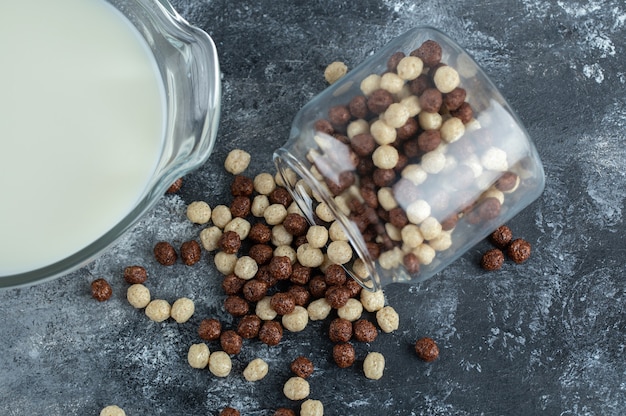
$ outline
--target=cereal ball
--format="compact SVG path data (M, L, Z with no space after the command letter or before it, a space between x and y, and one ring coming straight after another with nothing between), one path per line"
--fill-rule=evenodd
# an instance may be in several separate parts
M196 240L191 240L183 243L180 249L181 258L184 264L188 266L191 266L197 263L201 258L201 250L200 245Z
M319 203L315 209L315 213L322 221L327 222L331 222L335 220L334 215L326 203ZM310 226L309 230L312 228Z
M333 309L338 309L346 305L350 297L350 291L346 288L342 286L332 286L328 288L325 294L325 297Z
M419 227L422 237L426 240L430 240L435 238L442 232L442 227L438 220L434 217L430 216L423 220Z
M240 174L247 169L250 162L251 158L250 154L240 149L233 149L227 156L224 163L225 170L230 173L236 175Z
M141 266L129 266L124 269L123 276L125 281L130 284L140 284L144 283L147 279L147 272L145 268Z
M465 131L465 127L463 123L460 119L455 117L451 117L442 124L440 131L441 138L448 143L452 143L456 141L464 135Z
M418 357L423 360L427 362L431 362L437 359L439 354L439 350L436 343L432 338L424 337L417 340L415 344L415 350Z
M309 383L304 379L300 377L295 376L287 380L283 387L284 394L288 399L296 401L305 399L309 395L310 391Z
M287 314L284 314L282 318L282 323L284 328L292 332L299 332L305 329L308 323L308 312L304 307L296 305L293 311Z
M384 307L385 301L384 292L380 290L373 292L366 290L361 291L360 299L363 306L368 312L376 312Z
M270 302L270 306L280 315L285 315L290 313L294 311L295 307L295 299L291 293L285 292L278 292L273 295Z
M283 187L278 187L272 191L268 196L268 198L271 204L279 204L286 208L294 201L288 190Z
M442 251L446 250L451 247L452 243L452 238L450 232L442 231L438 236L430 240L429 244L434 250L438 251ZM443 224L442 227L443 229Z
M343 368L348 368L355 362L356 354L353 346L347 342L343 343L334 344L333 351L333 358L338 367Z
M244 370L243 375L246 380L250 382L258 381L264 378L268 374L269 368L268 364L260 358L256 358L249 363Z
M445 94L445 93L449 93L459 86L460 82L460 78L458 73L455 69L450 66L445 65L438 68L435 72L433 78L434 83L438 90Z
M176 300L171 307L170 316L178 323L182 323L186 322L190 319L193 314L195 310L195 306L193 301L188 298L184 297Z
M494 248L487 251L482 255L481 259L480 264L483 269L491 271L498 270L501 268L504 262L504 255L502 251L498 248Z
M418 199L409 205L406 210L407 217L410 222L416 225L418 225L423 221L430 216L431 212L431 208L427 201L422 199Z
M174 264L177 259L177 254L174 248L169 242L161 241L156 244L153 250L156 260L162 265L166 266L170 266Z
M277 247L283 245L290 245L293 241L293 236L290 232L289 233L283 224L275 225L271 230L271 243Z
M403 105L399 103L394 103L389 106L385 112L383 117L386 124L391 127L397 129L405 125L410 116L408 108Z
M510 193L517 189L519 185L520 179L518 175L512 172L504 172L497 180L495 183L495 188L505 193Z
M224 307L227 312L234 316L243 316L248 314L250 306L246 300L238 296L234 295L230 295L225 299L224 303Z
M390 144L396 141L397 136L397 132L395 128L388 124L382 119L378 119L371 124L369 132L374 139L377 144L381 145L385 145Z
M220 412L219 416L240 416L240 412L234 408L230 407L226 407Z
M327 249L327 254L330 261L336 264L344 264L348 262L352 259L352 249L349 243L345 241L332 241L329 245Z
M366 378L373 380L377 380L382 378L384 370L385 364L385 360L383 355L377 352L369 352L364 361L363 366L364 373Z
M100 416L126 416L126 414L124 410L119 407L115 405L109 405L102 409L100 413Z
M186 212L187 217L192 223L201 224L205 224L210 221L211 217L211 209L208 203L201 201L194 201L188 205Z
M381 76L377 74L372 74L363 79L360 85L360 88L364 95L368 96L372 94L376 90L380 89Z
M290 258L286 256L275 256L270 260L269 267L269 271L272 276L279 280L284 280L289 279L292 272L292 264Z
M134 307L139 309L147 306L150 302L150 293L149 289L145 286L141 284L135 284L130 286L127 290L127 299L130 304Z
M242 289L246 282L242 279L238 278L233 272L224 277L221 285L223 290L225 294L230 295L235 295L241 293Z
M211 219L214 225L222 229L231 221L232 217L231 213L230 208L224 205L218 205L213 208L211 215Z
M230 209L232 217L240 218L244 218L248 216L251 212L251 202L249 197L243 196L235 196L230 205Z
M422 43L419 48L411 52L409 55L419 57L423 61L425 66L430 67L437 65L441 61L442 55L442 48L436 41L428 40Z
M111 297L112 293L112 289L109 283L103 278L95 279L91 284L91 293L93 298L100 302L106 301Z
M320 248L325 246L328 240L328 229L323 226L315 225L308 228L306 235L308 243L311 248Z
M421 111L418 116L418 120L421 127L425 130L437 130L441 127L442 123L442 117L438 112L433 112Z
M412 80L418 77L422 72L423 67L423 63L421 59L417 57L413 56L406 56L400 60L397 66L397 73L400 78L404 80Z
M183 178L178 178L170 185L166 191L167 194L173 194L179 192L182 187L183 182Z
M251 207L251 211L252 215L258 218L264 216L264 212L270 205L269 198L265 195L256 195L253 200Z
M301 215L292 213L287 215L282 225L284 226L285 230L294 236L306 235L309 225L306 219Z
M390 93L395 94L400 93L404 85L404 80L398 75L391 72L387 72L381 76L380 88L390 92Z
M242 337L233 330L228 330L221 333L220 338L220 344L224 352L228 354L238 354L241 350L243 342Z
M253 182L254 190L259 194L263 195L267 195L273 191L276 187L276 184L274 178L271 174L267 173L260 173L254 178Z
M290 277L290 281L298 285L306 285L309 281L311 276L312 268L301 265L301 263L297 262L292 266L292 273Z
M356 136L360 134L366 134L370 132L370 124L366 120L362 119L358 119L348 124L347 130L347 134L350 139L352 139ZM370 112L366 105L365 111Z
M216 319L203 319L200 324L197 331L200 338L205 340L212 341L217 340L220 336L222 327L220 322Z
M352 324L349 320L342 318L336 318L330 323L329 330L329 338L333 343L342 342L347 342L351 339L353 332L353 328Z
M148 318L156 322L160 322L164 321L170 317L171 305L165 300L157 299L152 301L145 307L145 313Z
M375 325L371 322L365 319L360 319L353 323L353 333L354 339L360 342L373 342L377 337L378 331Z
M250 302L257 302L263 298L264 298L267 293L268 289L268 284L265 282L255 278L249 280L243 285L242 289L242 293L245 299Z
M409 181L415 185L419 185L423 183L427 179L428 175L424 170L419 164L408 164L401 172L401 176Z
M393 307L389 306L385 306L376 312L376 316L377 322L379 326L383 332L388 333L392 332L398 329L399 325L399 316Z
M263 217L268 225L275 225L279 224L283 222L287 215L287 211L285 206L281 204L272 204L264 210Z
M294 297L296 305L306 307L310 301L311 295L306 287L298 285L299 284L294 284L288 288L287 292L292 294Z
M299 356L291 362L290 367L291 370L295 375L304 379L308 378L314 371L314 366L312 362L308 358L301 356Z
M258 265L256 261L252 257L246 256L241 256L236 262L234 269L234 273L237 277L241 279L248 280L252 279L256 274L258 270Z
M229 254L222 251L216 253L214 259L214 263L217 269L224 275L228 275L234 272L234 270L237 260L237 256L234 254Z
M283 334L283 330L282 326L279 322L275 321L265 321L262 326L259 332L259 339L261 342L270 346L274 346L278 344L282 338Z
M278 408L274 413L274 415L272 416L296 416L296 414L293 410L285 408Z
M498 248L503 249L511 242L513 234L510 228L505 225L501 225L503 226L498 227L495 231L490 234L489 239L492 244Z
M329 237L332 241L348 241L348 238L341 224L337 221L333 221L328 229L328 233Z
M310 244L306 243L298 247L298 249L296 253L298 262L302 265L308 267L312 268L321 266L324 260L324 255L322 251L318 248L314 248L310 247Z
M424 239L418 226L414 224L407 224L400 230L402 241L407 247L414 248L418 247L419 245L423 243Z
M201 369L205 368L208 364L210 355L210 351L208 347L205 343L200 343L191 345L188 351L187 359L189 364L192 368Z
M375 166L381 169L393 169L398 162L399 158L398 150L394 147L389 145L381 145L373 152L372 156L372 160Z
M236 175L231 183L230 188L232 196L244 196L248 197L253 194L254 189L253 180L243 175Z
M417 257L421 265L429 265L433 261L436 254L435 250L428 244L424 243L419 246L412 251Z
M225 377L229 375L231 371L232 367L232 363L230 357L226 352L222 351L216 351L210 354L208 366L209 366L209 371L214 375L218 377Z
M271 297L267 296L257 302L255 310L255 314L261 319L265 321L271 321L276 318L277 314L271 307L270 302L271 304Z
M491 147L485 151L485 153L480 157L480 162L484 168L489 170L496 171L504 172L508 170L507 153L503 150L495 147Z
M331 312L332 308L328 302L324 297L319 299L315 300L310 303L307 308L308 315L310 320L315 321L322 320L326 319Z
M526 241L520 238L518 238L511 242L507 249L507 254L515 263L519 264L525 262L530 257L531 253L531 245Z
M253 241L257 243L262 244L268 243L271 239L272 235L272 230L268 226L264 224L259 222L252 225L250 230L248 234L248 238Z
M432 151L427 153L422 157L421 162L422 169L429 174L436 174L442 171L445 166L446 162L446 157L442 152L438 151Z
M246 220L242 218L236 217L231 220L224 228L224 233L231 231L233 231L237 233L242 241L246 239L249 233L251 228L251 224Z
M360 301L356 299L350 298L345 305L337 310L339 317L347 320L353 322L357 320L361 317L363 311L363 307Z
M210 251L218 250L220 237L223 235L222 230L216 226L211 227L204 228L200 233L200 240L205 250Z
M330 84L334 83L341 78L347 73L348 69L344 62L336 61L330 64L325 68L324 73L325 80Z
M324 416L324 409L323 405L321 401L309 399L304 401L301 405L300 416Z
M258 336L259 331L262 323L261 319L256 315L245 315L240 321L237 327L237 334L246 339L252 339Z

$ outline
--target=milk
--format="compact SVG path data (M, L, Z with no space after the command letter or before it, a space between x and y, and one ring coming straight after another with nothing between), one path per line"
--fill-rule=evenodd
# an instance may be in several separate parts
M144 41L128 21L115 9L101 0L22 0L14 2L3 2L0 8L0 167L0 277L36 269L63 259L98 239L129 213L144 191L154 171L162 148L164 132L164 89L153 57Z

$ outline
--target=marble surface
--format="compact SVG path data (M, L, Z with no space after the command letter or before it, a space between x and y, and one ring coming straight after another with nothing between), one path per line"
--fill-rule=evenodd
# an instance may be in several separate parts
M624 201L626 194L626 97L626 4L622 1L468 0L267 1L177 0L172 3L188 21L208 31L219 49L223 74L223 114L216 148L206 165L186 177L180 194L165 197L127 236L97 261L70 275L37 286L0 292L0 415L97 415L102 407L115 403L130 415L217 415L225 405L237 407L243 415L271 415L276 407L300 407L283 396L282 385L289 376L288 362L298 353L313 359L317 368L310 381L312 398L323 401L326 415L622 415L626 413L626 293L624 287ZM153 244L161 239L178 243L196 237L201 227L189 224L184 217L186 203L202 198L213 205L227 202L229 177L222 165L228 151L240 147L254 154L248 175L272 169L271 154L286 140L295 111L326 87L322 69L336 59L353 67L400 33L418 25L431 25L444 30L471 53L503 92L530 132L545 165L547 184L541 197L509 223L514 232L534 244L533 257L523 265L506 264L501 272L485 273L476 264L487 243L481 243L433 279L415 286L398 284L386 288L388 302L400 312L400 330L356 347L361 361L367 351L380 351L388 358L384 379L375 382L363 378L360 360L350 369L339 370L328 359L332 346L325 336L327 323L313 323L302 333L288 334L279 346L272 348L249 342L233 361L233 374L223 380L189 367L185 360L188 347L199 340L195 331L201 318L212 316L231 322L221 308L223 296L208 253L197 266L159 267L150 255ZM196 301L196 314L187 324L153 323L127 303L121 271L127 264L145 264L153 296L171 301L186 295ZM441 350L440 359L428 365L418 360L410 348L421 335L436 338ZM259 356L270 364L270 375L258 383L247 383L240 374L248 361ZM96 277L104 277L114 285L110 301L98 304L90 296L89 283Z

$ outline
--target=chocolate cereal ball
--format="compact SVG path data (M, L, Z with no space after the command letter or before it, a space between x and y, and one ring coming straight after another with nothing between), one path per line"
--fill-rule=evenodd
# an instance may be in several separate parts
M248 314L250 307L247 301L240 297L235 295L231 295L226 298L224 302L224 307L227 312L234 316L243 316Z
M504 225L498 227L495 231L490 234L489 239L491 243L495 246L500 249L505 249L512 240L512 232L508 226Z
M290 365L290 368L293 373L298 376L305 379L309 377L313 373L314 369L314 365L307 357L300 356L294 359Z
M305 235L307 231L308 227L308 223L306 219L302 216L296 213L289 213L283 222L283 225L290 234L294 236L298 236Z
M324 297L326 291L328 287L325 281L325 277L320 275L311 278L309 282L308 287L312 297L317 298Z
M353 325L354 339L361 342L373 342L377 337L378 331L375 325L371 322L365 319L358 319Z
M240 321L237 328L237 333L243 338L247 339L251 339L257 337L262 323L261 319L256 315L251 314L243 317Z
M493 248L484 253L481 259L480 264L483 269L491 271L498 270L501 268L504 262L504 255L502 251L497 248Z
M222 350L228 354L237 354L241 351L243 340L242 342L242 337L233 330L228 330L223 332L220 336L220 343Z
M347 288L343 286L332 286L327 289L325 294L325 298L332 308L337 309L343 307L347 303L351 296L351 292Z
M518 238L511 242L507 249L507 254L515 263L519 264L525 262L530 257L531 253L531 245L526 241L520 238Z
M156 244L153 250L155 258L161 265L167 266L171 266L176 262L177 258L177 254L174 248L169 242L161 241Z
M356 356L354 348L351 344L347 343L338 343L333 348L333 358L338 367L342 368L346 368L351 366L354 362Z
M243 175L238 175L233 178L230 189L233 196L244 196L248 197L253 194L254 189L253 180Z
M293 410L285 408L280 408L275 411L273 416L296 416L296 414Z
M112 293L112 289L109 283L103 278L95 279L91 284L91 293L93 298L100 302L106 301L111 297Z
M288 256L275 256L270 260L269 267L269 271L272 275L274 277L279 280L285 280L289 278L292 272L292 268L291 261Z
M185 265L190 266L196 264L201 258L201 248L199 243L194 240L184 242L181 246L180 251L182 261Z
M279 322L275 321L265 321L262 326L260 330L258 335L260 341L270 346L274 346L278 344L282 338L283 334L283 330L282 326Z
M141 266L129 266L124 269L123 277L125 281L130 284L140 284L144 283L147 279L147 272L145 268Z
M220 250L227 254L234 254L238 251L241 246L241 240L239 234L234 231L225 231L221 236L218 241L218 246Z
M268 289L267 283L254 278L249 280L244 284L242 289L242 293L245 299L250 302L257 302L265 297L267 293Z
M222 327L220 322L216 319L205 319L200 322L198 329L198 334L200 338L206 340L210 341L217 340L220 336Z
M238 277L233 273L225 276L222 282L222 287L224 291L227 295L236 295L241 292L243 287L246 282L245 280Z
M427 362L431 362L437 359L439 354L439 350L437 345L435 341L428 337L424 337L418 340L417 340L414 347L417 355L419 358Z
M306 306L309 302L311 296L309 292L306 287L298 285L291 285L287 291L289 293L294 296L295 304L298 306Z
M294 310L296 305L294 295L288 292L278 292L273 295L270 301L270 306L277 314L281 315L285 315L290 313Z
M234 408L230 407L226 407L220 412L219 416L240 416L240 412Z
M329 339L333 342L347 342L351 339L353 332L353 327L351 322L346 319L342 318L336 318L330 323L329 330Z

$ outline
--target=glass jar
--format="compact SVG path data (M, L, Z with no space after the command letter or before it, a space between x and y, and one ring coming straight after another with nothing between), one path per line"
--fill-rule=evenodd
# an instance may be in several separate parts
M536 150L521 122L498 90L467 52L443 33L433 28L418 27L398 37L309 102L295 116L288 142L274 153L274 160L280 177L310 223L329 226L329 221L340 223L352 252L346 254L346 244L336 244L344 253L330 253L336 249L331 242L326 248L328 257L343 264L347 272L367 289L377 290L392 282L419 282L433 276L518 213L541 194L545 181L543 168Z

